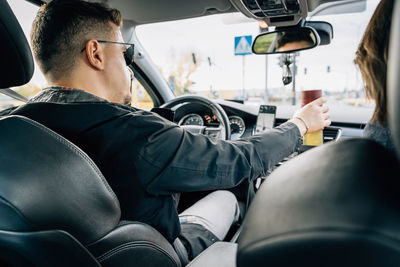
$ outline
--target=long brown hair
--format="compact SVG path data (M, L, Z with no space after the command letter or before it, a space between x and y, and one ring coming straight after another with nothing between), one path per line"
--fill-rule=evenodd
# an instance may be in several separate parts
M371 120L381 125L387 122L386 80L388 53L388 49L390 30L394 0L382 0L377 7L367 27L363 37L359 45L354 62L358 67L361 73L366 91L367 97L375 101L375 109Z

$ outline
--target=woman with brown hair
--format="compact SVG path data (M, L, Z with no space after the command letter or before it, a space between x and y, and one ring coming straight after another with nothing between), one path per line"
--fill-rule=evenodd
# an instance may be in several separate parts
M354 62L358 67L362 75L367 97L375 101L375 109L371 119L364 129L363 136L373 139L384 146L388 149L393 151L394 147L390 135L390 131L387 123L388 119L387 110L387 98L386 81L388 54L388 50L390 30L394 0L382 0L377 7L369 23L362 39L359 45Z

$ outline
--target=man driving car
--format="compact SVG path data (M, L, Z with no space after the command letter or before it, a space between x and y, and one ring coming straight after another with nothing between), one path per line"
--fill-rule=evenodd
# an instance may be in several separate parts
M124 43L120 30L122 20L119 11L98 3L91 3L79 0L54 0L41 7L33 24L31 35L31 43L35 58L50 87L44 89L26 104L12 111L10 115L23 115L41 123L73 142L86 152L97 165L118 197L121 205L122 219L140 221L151 225L164 235L178 249L181 241L189 254L189 258L193 258L209 245L219 239L223 239L238 215L237 203L233 194L227 191L215 191L178 216L174 193L225 189L234 187L247 178L251 180L265 175L274 165L297 149L301 136L308 132L317 131L330 124L328 109L323 98L318 99L296 112L292 119L269 132L235 141L215 140L203 135L193 134L153 113L128 106L131 97L130 92L132 73L128 66L133 62L133 45Z

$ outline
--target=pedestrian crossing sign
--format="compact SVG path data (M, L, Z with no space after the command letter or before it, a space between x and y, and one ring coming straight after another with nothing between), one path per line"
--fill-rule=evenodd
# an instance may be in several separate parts
M238 36L234 37L234 54L237 55L245 55L252 54L251 46L252 42L252 36L250 35L246 36Z

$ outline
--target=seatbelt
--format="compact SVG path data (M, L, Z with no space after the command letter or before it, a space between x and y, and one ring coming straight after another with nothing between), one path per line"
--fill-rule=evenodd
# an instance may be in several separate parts
M8 96L20 101L24 102L25 104L28 100L28 99L20 94L16 92L9 88L2 88L1 90L0 88L0 93L1 93Z

